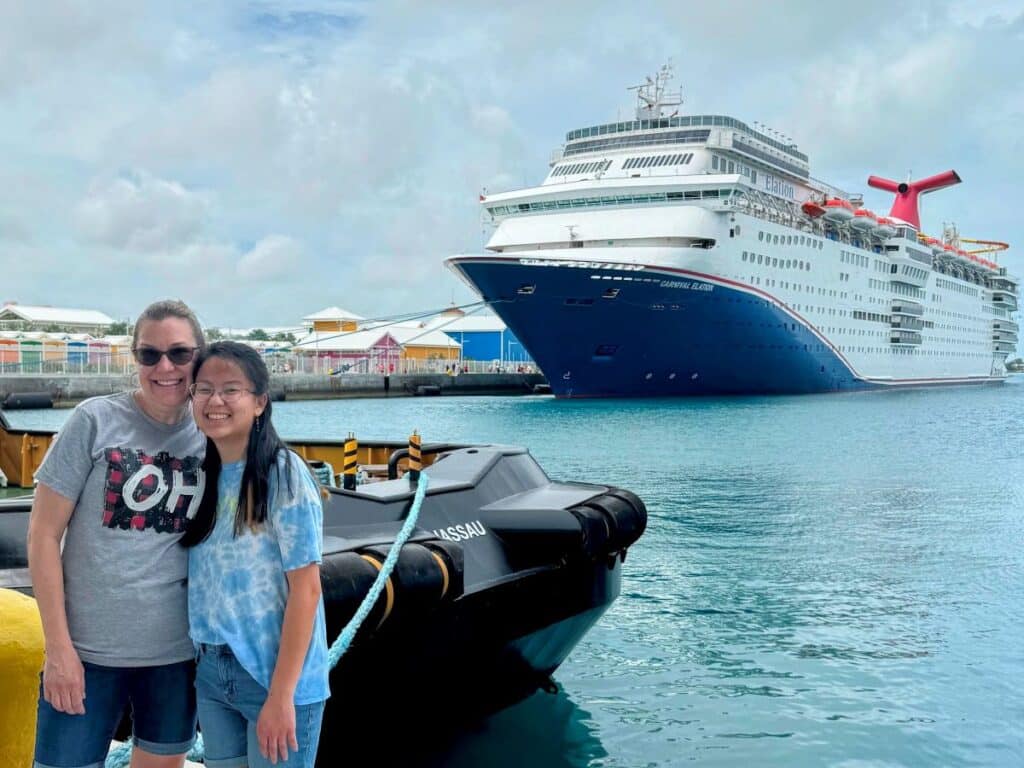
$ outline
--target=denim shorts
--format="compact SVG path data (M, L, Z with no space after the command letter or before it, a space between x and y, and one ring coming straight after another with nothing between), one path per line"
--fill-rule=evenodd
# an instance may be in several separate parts
M145 667L109 667L83 662L85 685L85 714L77 715L56 711L44 698L41 684L38 705L34 768L102 768L116 730L125 712L130 707L133 729L133 744L142 750L157 755L177 755L186 753L193 745L196 733L195 662L189 660L174 664Z
M242 667L227 645L201 645L196 680L197 705L205 749L205 765L209 768L268 768L273 764L260 753L256 733L256 723L269 692ZM295 705L297 752L290 751L287 761L278 760L275 768L314 768L325 702Z

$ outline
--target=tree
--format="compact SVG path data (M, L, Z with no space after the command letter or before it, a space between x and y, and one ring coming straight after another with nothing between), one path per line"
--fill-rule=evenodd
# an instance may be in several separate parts
M270 340L268 335L263 329L257 328L249 332L246 338L250 340L263 341Z
M120 321L113 323L105 329L105 334L108 335L114 336L125 335L129 335L132 331L132 330L128 322Z
M206 338L210 341L216 341L224 338L223 332L218 328L208 328L204 331Z
M296 339L293 333L289 332L288 333L278 332L272 338L272 340L277 341L285 341L292 344L296 343Z

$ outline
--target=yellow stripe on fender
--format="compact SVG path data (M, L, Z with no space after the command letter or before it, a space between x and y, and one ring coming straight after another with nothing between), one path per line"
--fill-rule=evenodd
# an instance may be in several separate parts
M432 551L431 554L437 562L442 573L443 579L441 598L444 598L449 588L449 576L447 567L442 557L437 553Z
M377 625L377 629L385 622L390 615L393 609L395 600L395 596L393 584L390 577L386 580L385 589L386 601L384 613ZM372 556L362 553L361 557L375 567L378 572L381 571L383 563Z

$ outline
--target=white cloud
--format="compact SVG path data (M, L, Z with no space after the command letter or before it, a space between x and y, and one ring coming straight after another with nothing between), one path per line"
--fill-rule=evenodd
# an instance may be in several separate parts
M247 281L259 282L287 275L297 275L303 267L303 250L301 244L292 238L281 235L271 235L264 238L257 243L239 259L236 265L236 272L238 276Z
M203 229L207 206L201 195L188 190L179 183L158 178L144 171L95 181L75 210L75 221L81 237L91 244L137 252L161 252L177 249L195 240Z

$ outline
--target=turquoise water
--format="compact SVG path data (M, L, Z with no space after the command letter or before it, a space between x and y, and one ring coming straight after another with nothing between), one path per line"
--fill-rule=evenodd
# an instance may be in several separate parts
M667 766L694 763L717 766L1003 766L1024 764L1024 552L1024 378L999 387L771 398L634 401L555 401L549 398L444 398L276 403L275 420L285 436L401 438L417 427L425 439L527 444L552 477L618 484L641 494L650 509L650 527L626 560L623 595L556 674L562 692L535 696L452 741L419 746L423 766ZM66 411L8 413L18 427L57 427Z

